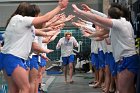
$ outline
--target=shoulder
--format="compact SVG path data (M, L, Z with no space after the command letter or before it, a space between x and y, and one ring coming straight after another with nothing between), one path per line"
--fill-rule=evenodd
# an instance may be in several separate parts
M63 37L58 40L60 41L65 40L65 37Z

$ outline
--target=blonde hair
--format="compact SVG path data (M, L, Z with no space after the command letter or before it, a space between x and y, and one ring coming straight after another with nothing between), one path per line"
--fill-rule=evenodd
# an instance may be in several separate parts
M72 36L72 33L70 32L65 32L64 36L66 37L68 35Z

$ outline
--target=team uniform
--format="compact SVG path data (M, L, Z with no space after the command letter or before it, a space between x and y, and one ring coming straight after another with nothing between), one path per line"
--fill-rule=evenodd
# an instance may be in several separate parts
M39 68L39 55L34 51L33 51L30 57L30 69L32 70L34 67L37 71ZM42 37L36 36L35 37L35 38L33 42L37 43L37 45L38 43L40 47L42 43Z
M24 64L28 57L31 50L32 43L34 39L35 35L34 29L35 29L33 25L32 27L32 22L34 18L32 17L24 17L20 15L15 15L15 16L11 18L11 20L8 25L4 34L4 45L1 52L4 54L2 62L3 63L3 67L6 72L8 76L12 76L10 75L12 74L14 70L18 65L26 69L25 65Z
M97 70L99 69L99 65L98 52L98 43L99 45L98 41L95 41L94 38L90 38L91 40L91 63L93 67L94 65ZM95 30L96 32L96 29L92 27L93 23L86 21L86 28L90 29L89 30L94 32ZM82 30L82 29L81 28L81 30Z
M105 40L101 40L103 41L99 41L99 47L98 52L99 64L99 68L105 68L105 57L106 49L106 45Z
M130 71L134 73L137 73L137 71L139 67L138 56L136 52L135 46L134 33L131 23L125 20L127 19L123 18L120 18L122 19L112 19L113 25L113 27L111 29L111 42L113 51L113 55L115 59L115 61L117 64L117 71L120 72L124 70L124 69L128 69Z
M60 39L56 47L56 49L59 49L61 46L61 55L64 67L65 66L69 64L69 63L73 63L74 62L74 58L73 47L75 47L73 46L78 47L78 43L74 37L71 37L70 40L68 40L64 37Z
M117 74L117 66L114 59L112 52L112 46L111 45L107 45L107 51L105 55L106 56L105 59L105 64L109 66L109 70L110 70L112 76L116 76Z
M45 59L41 56L39 56L39 66L41 67L45 67L47 63L46 64L46 59ZM42 44L42 48L47 49L47 44L43 43ZM46 53L42 53L42 55L46 56Z

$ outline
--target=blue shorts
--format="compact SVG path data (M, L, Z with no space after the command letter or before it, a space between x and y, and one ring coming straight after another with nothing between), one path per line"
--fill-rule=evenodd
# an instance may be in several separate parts
M31 59L29 57L27 61L26 59L26 64L27 68L30 68L30 61Z
M98 54L92 53L91 56L91 60L92 66L95 66L96 70L99 70L99 63Z
M0 72L3 68L3 58L4 54L2 53L0 53Z
M107 53L107 57L106 62L107 60L106 64L108 65L112 76L116 76L117 74L117 64L116 64L112 53L110 52L111 53Z
M140 63L138 55L137 54L129 57L125 57L120 61L117 63L117 69L118 73L126 69L127 69L132 72L132 73L137 74L140 66L139 62Z
M31 59L30 60L30 69L32 70L34 68L38 70L39 69L38 60L38 55L33 55Z
M105 68L105 55L103 51L101 50L102 51L98 51L99 64L99 68Z
M74 63L74 55L71 55L67 57L62 57L62 61L63 61L62 65L65 66L69 64L70 63Z
M27 69L25 65L25 60L24 60L21 58L15 56L11 54L4 54L3 57L3 67L6 72L7 75L10 76L11 76L13 72L16 68L18 65L26 70Z
M39 62L39 66L41 67L45 67L46 65L46 60L45 59L41 57L41 62Z
M106 52L105 55L105 65L108 65L109 67L109 58L110 60L109 55L111 53Z

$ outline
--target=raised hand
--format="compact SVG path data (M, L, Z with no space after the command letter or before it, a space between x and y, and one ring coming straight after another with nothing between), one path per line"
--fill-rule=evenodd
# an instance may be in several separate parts
M55 16L50 20L48 21L52 23L53 23L60 19L61 15L62 14L59 14Z
M50 53L54 51L55 50L50 49L46 49L46 53Z
M66 8L68 4L68 1L70 0L59 0L59 4L62 10Z
M83 34L84 37L88 37L92 34L88 33L85 29L82 34Z
M80 5L82 6L83 10L87 12L88 11L90 11L90 7L89 7L85 4Z
M73 25L77 27L81 27L81 24L76 22L72 22Z
M74 7L74 12L77 13L79 13L81 10L74 4L72 4L73 9Z
M74 18L76 17L73 15L69 15L66 19L66 21L69 21L73 19Z

